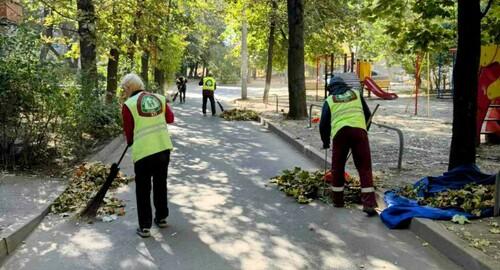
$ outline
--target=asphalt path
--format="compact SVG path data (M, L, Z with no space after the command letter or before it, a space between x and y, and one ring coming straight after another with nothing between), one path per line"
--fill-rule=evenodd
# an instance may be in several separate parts
M127 201L127 215L109 223L82 224L75 220L49 215L19 249L8 258L1 269L9 270L32 269L258 269L460 269L431 247L423 243L407 230L388 230L377 217L369 218L357 209L337 209L322 203L299 205L269 184L269 178L283 170L297 166L307 169L315 169L314 164L279 138L257 123L249 122L227 122L218 117L201 116L201 93L190 89L186 104L174 104L175 124L169 127L174 144L168 179L168 191L170 212L168 229L152 228L152 238L142 239L136 235L137 220L134 183L122 188L116 194ZM126 174L133 175L133 166L128 153L121 167ZM123 149L119 148L104 161L111 163L117 159Z

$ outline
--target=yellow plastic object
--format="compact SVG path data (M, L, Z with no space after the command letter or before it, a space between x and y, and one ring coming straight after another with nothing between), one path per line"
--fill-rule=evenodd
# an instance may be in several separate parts
M481 47L481 51L480 64L481 67L484 67L494 62L499 62L500 64L500 45L487 45Z
M366 77L370 77L371 79L371 63L366 61L362 61L358 64L360 65L359 72L359 78L362 82Z
M481 49L480 66L483 67L487 66L492 63L495 62L499 62L500 64L500 45L496 44L498 45L492 45L482 46ZM492 100L497 99L495 98L500 98L500 78L496 78L498 79L487 88L486 93L489 99Z

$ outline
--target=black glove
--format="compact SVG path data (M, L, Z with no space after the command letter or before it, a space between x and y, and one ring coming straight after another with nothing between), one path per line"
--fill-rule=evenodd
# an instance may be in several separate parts
M132 141L132 143L128 143L127 145L128 147L132 147L133 143Z
M321 149L329 149L330 147L331 146L327 143L328 144L323 143L323 148Z

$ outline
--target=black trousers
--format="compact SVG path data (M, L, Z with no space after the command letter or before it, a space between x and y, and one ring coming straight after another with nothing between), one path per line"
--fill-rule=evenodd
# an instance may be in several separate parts
M206 91L203 91L203 103L202 108L203 114L206 114L207 99L209 99L211 104L211 111L212 115L215 115L216 113L215 101L213 91L207 91L211 93L206 93Z
M154 217L158 220L168 217L169 213L167 198L167 181L168 167L170 159L170 150L166 150L152 155L139 160L134 164L136 191L137 209L140 228L151 228L152 224L152 211L150 195L153 182L153 199L156 212Z
M180 103L185 103L186 91L187 90L179 90L180 99Z

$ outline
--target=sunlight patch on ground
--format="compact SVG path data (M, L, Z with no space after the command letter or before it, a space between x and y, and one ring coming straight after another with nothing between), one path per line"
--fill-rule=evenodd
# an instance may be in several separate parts
M79 231L72 237L69 239L70 243L75 244L78 249L83 250L87 250L96 251L112 247L112 242L109 240L108 235L103 234L91 229L84 228Z
M394 263L371 256L368 256L367 259L367 265L369 265L371 266L366 268L369 269L377 269L394 270L398 270L403 269L395 265L394 264Z

